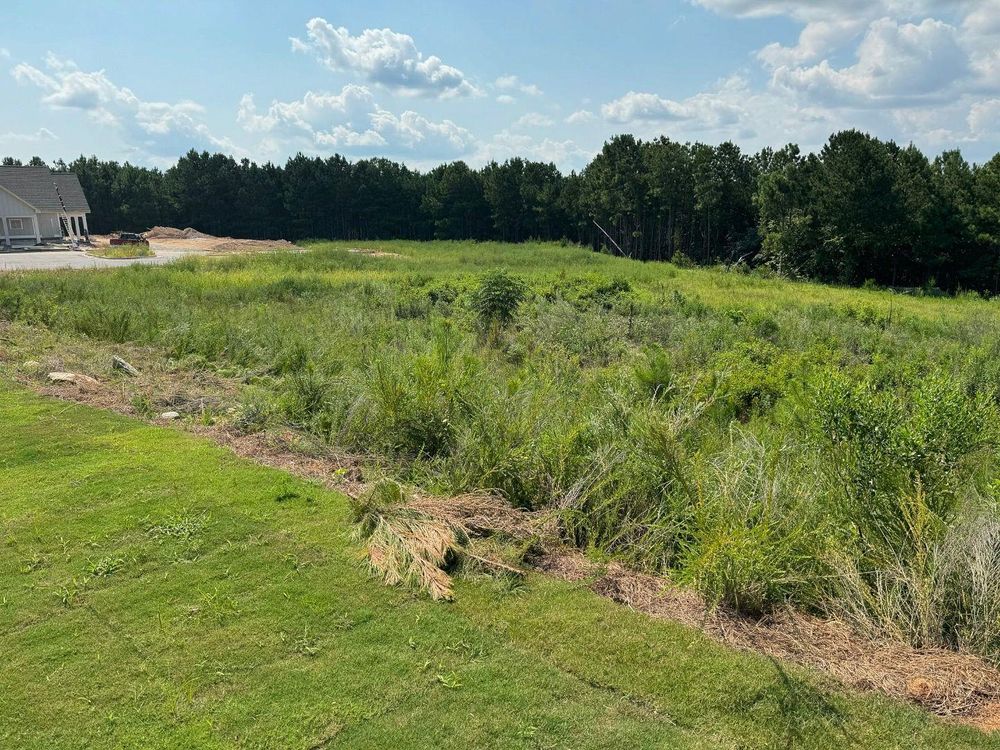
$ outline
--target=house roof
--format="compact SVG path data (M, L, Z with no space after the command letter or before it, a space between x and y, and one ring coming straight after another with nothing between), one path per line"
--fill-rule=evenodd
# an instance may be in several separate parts
M78 178L74 173L52 173L53 180L67 212L90 212L90 207Z
M47 167L17 166L0 166L0 187L4 188L40 212L89 212L90 209L78 179L74 173L52 173Z

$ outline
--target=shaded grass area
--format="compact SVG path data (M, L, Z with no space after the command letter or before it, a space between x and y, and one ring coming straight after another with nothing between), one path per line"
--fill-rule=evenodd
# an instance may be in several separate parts
M679 625L652 621L571 586L532 575L526 588L513 593L489 579L460 580L455 605L439 605L372 582L362 574L349 538L345 498L275 471L253 466L202 440L86 408L43 399L3 385L0 389L0 471L0 529L0 649L6 656L0 679L0 745L12 747L248 747L733 747L1000 747L974 730L940 725L918 711L871 696L845 696L811 674L754 655L734 653Z

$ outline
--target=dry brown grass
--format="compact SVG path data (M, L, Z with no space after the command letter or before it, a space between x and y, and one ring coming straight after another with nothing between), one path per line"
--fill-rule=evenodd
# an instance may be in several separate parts
M363 555L371 569L389 585L405 584L426 591L435 599L452 599L452 581L448 570L465 557L489 569L518 574L525 572L491 554L481 554L473 548L473 540L501 537L507 540L525 540L538 534L546 524L545 516L520 512L498 497L484 493L470 493L447 498L437 498L424 495L410 495L396 482L382 480L351 502L355 520L355 538L361 543Z
M986 730L1000 728L1000 671L976 655L941 649L918 649L897 641L879 641L862 636L841 621L823 619L789 608L774 612L760 620L750 619L721 608L711 608L698 594L672 585L666 579L629 570L618 564L599 565L574 552L565 551L540 557L536 567L566 581L584 582L597 593L643 613L700 628L712 638L732 647L755 652L821 670L853 689L873 691L918 704L939 716L954 718Z

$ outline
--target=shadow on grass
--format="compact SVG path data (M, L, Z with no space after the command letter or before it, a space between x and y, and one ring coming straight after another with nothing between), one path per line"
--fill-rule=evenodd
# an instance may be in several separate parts
M776 724L767 748L784 748L788 750L816 744L817 735L824 735L832 745L848 747L859 747L860 743L847 732L848 720L840 708L820 689L806 681L789 673L784 665L774 657L767 656L777 676L777 682L760 691L747 702L751 705L769 701L774 707Z

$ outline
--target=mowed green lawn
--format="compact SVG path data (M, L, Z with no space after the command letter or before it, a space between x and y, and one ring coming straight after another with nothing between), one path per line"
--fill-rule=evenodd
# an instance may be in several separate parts
M37 397L6 384L0 387L0 748L432 748L789 748L1000 748L1000 740L937 722L917 710L869 695L846 695L815 675L756 656L731 652L678 625L650 620L577 587L535 576L514 593L487 579L459 581L456 603L442 604L377 584L365 576L350 542L347 506L343 496L241 460L204 440L91 409Z

